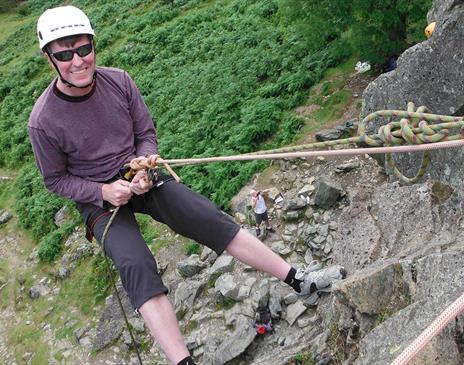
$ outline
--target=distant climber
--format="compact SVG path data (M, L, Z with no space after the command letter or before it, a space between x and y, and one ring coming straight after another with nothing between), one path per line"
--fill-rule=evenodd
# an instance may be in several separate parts
M261 230L260 227L262 222L264 221L266 226L266 230L271 232L275 232L271 225L268 215L267 208L265 201L260 191L252 190L250 191L251 201L251 205L253 209L255 214L256 230L256 235L258 238L261 234Z
M391 56L387 61L384 70L385 73L388 72L395 70L397 67L397 58L393 56Z
M425 33L426 38L429 39L433 33L435 29L436 25L436 22L431 22L433 23L428 24L424 31Z

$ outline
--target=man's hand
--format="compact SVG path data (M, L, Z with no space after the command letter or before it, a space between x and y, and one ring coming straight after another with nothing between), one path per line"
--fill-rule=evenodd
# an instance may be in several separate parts
M133 178L129 185L131 192L137 195L139 195L143 194L147 192L152 188L153 184L153 182L148 178L147 171L144 169L137 171L136 175Z
M104 184L102 187L102 194L103 200L108 202L116 207L121 206L127 204L132 196L132 192L130 188L130 182L123 180L118 180L114 182L109 184Z

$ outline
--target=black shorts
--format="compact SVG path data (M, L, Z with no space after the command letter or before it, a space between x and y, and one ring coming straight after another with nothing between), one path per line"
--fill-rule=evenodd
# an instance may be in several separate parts
M134 308L137 309L148 300L154 296L168 291L159 276L155 259L143 239L136 221L134 213L143 213L148 214L154 219L167 225L174 231L214 250L217 254L221 254L239 231L240 227L208 199L186 187L172 179L142 195L134 195L128 203L120 208L107 234L105 245L105 253L111 257L121 276L121 280ZM77 203L77 208L82 216L88 231L92 233L99 242L101 240L104 230L111 216L109 210L98 207L92 204Z
M257 225L260 225L263 220L266 221L268 220L268 215L266 210L264 213L255 213L255 220Z

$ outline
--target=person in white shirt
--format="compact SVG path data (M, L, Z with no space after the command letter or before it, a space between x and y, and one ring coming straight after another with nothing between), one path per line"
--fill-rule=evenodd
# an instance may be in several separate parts
M260 191L252 190L250 191L251 199L251 204L255 214L256 228L256 236L260 236L261 232L260 226L263 221L265 221L266 229L271 232L275 232L271 225L269 219L267 212L267 207L264 199L262 196Z

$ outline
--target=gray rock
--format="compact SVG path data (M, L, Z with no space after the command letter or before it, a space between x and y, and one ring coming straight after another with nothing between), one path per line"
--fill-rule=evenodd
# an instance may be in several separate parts
M284 298L284 303L287 305L295 303L298 299L298 295L295 293L294 292L287 294Z
M335 171L337 173L346 173L358 168L359 168L359 163L356 161L350 161L336 166Z
M80 343L81 338L85 336L84 335L91 329L88 327L81 327L83 328L78 328L78 329L74 331L74 335L77 341L78 342Z
M323 179L318 182L314 196L314 201L316 205L322 208L326 209L330 209L336 202L342 194L341 188L337 186L333 182Z
M36 299L40 297L40 296L44 296L50 293L50 288L47 286L41 283L36 285L35 285L29 289L29 297L32 299Z
M272 287L271 287L268 305L271 315L273 319L280 319L280 318L282 314L282 307L281 303L282 301L282 297L278 291L277 291L275 286L274 286Z
M315 189L315 187L311 184L305 184L298 192L298 196L303 196L305 197L311 195Z
M247 218L245 214L238 212L237 211L234 215L234 216L236 220L239 224L242 224L246 223Z
M217 276L224 273L233 271L235 259L230 255L226 253L224 253L218 257L212 266L209 270L210 275L215 276Z
M262 308L266 307L268 305L270 292L269 281L265 279L261 281L260 280L258 289L253 293L252 299L253 305L255 309Z
M307 310L307 308L303 303L302 301L298 300L298 301L292 304L291 304L287 307L287 311L285 319L291 327L297 319Z
M257 335L255 329L253 328L251 319L244 316L238 316L236 323L236 327L233 333L232 333L220 344L219 348L215 351L214 356L213 365L222 365L235 358L244 352L253 341Z
M385 109L400 109L405 110L407 101L414 102L416 106L425 105L432 113L450 115L464 115L464 99L460 96L464 79L464 71L462 64L464 57L464 8L461 0L451 0L441 1L435 0L432 12L430 17L436 19L437 23L436 28L431 38L408 49L398 58L396 70L381 75L368 86L363 95L363 109L361 114L362 118L375 111ZM461 188L464 174L460 161L464 158L464 148L436 150L431 155L431 162L427 171L427 177L449 184L453 187ZM420 154L398 154L393 157L397 161L399 170L408 176L414 176L420 164ZM387 121L383 118L378 118L368 124L368 134L377 133L378 128Z
M292 197L292 198L285 200L284 204L283 204L282 208L284 212L302 210L305 206L306 208L307 203L306 201L301 199L298 197Z
M307 249L305 252L304 260L306 264L310 264L314 259L312 252L312 250L311 249Z
M282 218L287 222L294 222L300 220L304 215L304 211L300 210L301 211L285 211L283 214Z
M9 221L12 217L11 213L5 210L2 210L0 213L0 225L3 224L4 224Z
M125 327L124 319L117 299L115 294L114 294L107 298L105 309L97 324L96 334L92 347L94 351L100 351L120 337ZM125 291L122 287L118 282L117 287L126 314L130 321L135 315L135 314L128 297Z
M135 332L140 333L144 333L145 331L145 323L143 319L138 317L135 317L129 320L130 323Z
M195 280L185 280L178 285L175 292L175 298L174 302L175 306L175 310L178 317L179 318L183 317L187 311L193 308L194 302L197 297L199 293L205 285L206 283Z
M77 261L83 257L93 255L94 251L94 246L90 244L86 243L81 243L77 248L75 252L72 256L71 259L72 262Z
M59 279L63 279L61 280L68 278L70 274L70 270L69 269L64 267L60 267L56 273L55 272L55 276Z
M266 190L266 194L269 198L270 199L275 202L278 197L282 195L276 187L272 187L272 188Z
M203 247L202 251L200 255L200 259L203 261L205 261L211 264L217 259L218 255L212 250L206 246L203 246Z
M347 136L348 136L349 130L345 125L341 126L337 126L333 128L320 131L315 134L315 137L318 142L328 141L332 140L336 140L341 138L346 135Z
M398 310L405 306L401 298L409 297L409 290L403 283L401 264L395 263L386 263L382 265L372 265L368 268L357 272L349 276L344 280L334 284L334 290L337 296L342 296L341 301L347 304L352 308L361 313L371 315L376 315L386 311L393 312Z
M61 227L66 221L70 216L69 208L66 206L64 206L55 214L54 218L54 222L57 227Z
M239 285L235 281L234 276L228 273L222 275L215 281L215 291L220 293L223 297L235 300L237 300L239 292Z
M199 273L206 266L204 262L200 260L199 256L195 254L193 254L185 259L178 262L177 265L177 270L182 277L184 278L188 278L193 276Z

